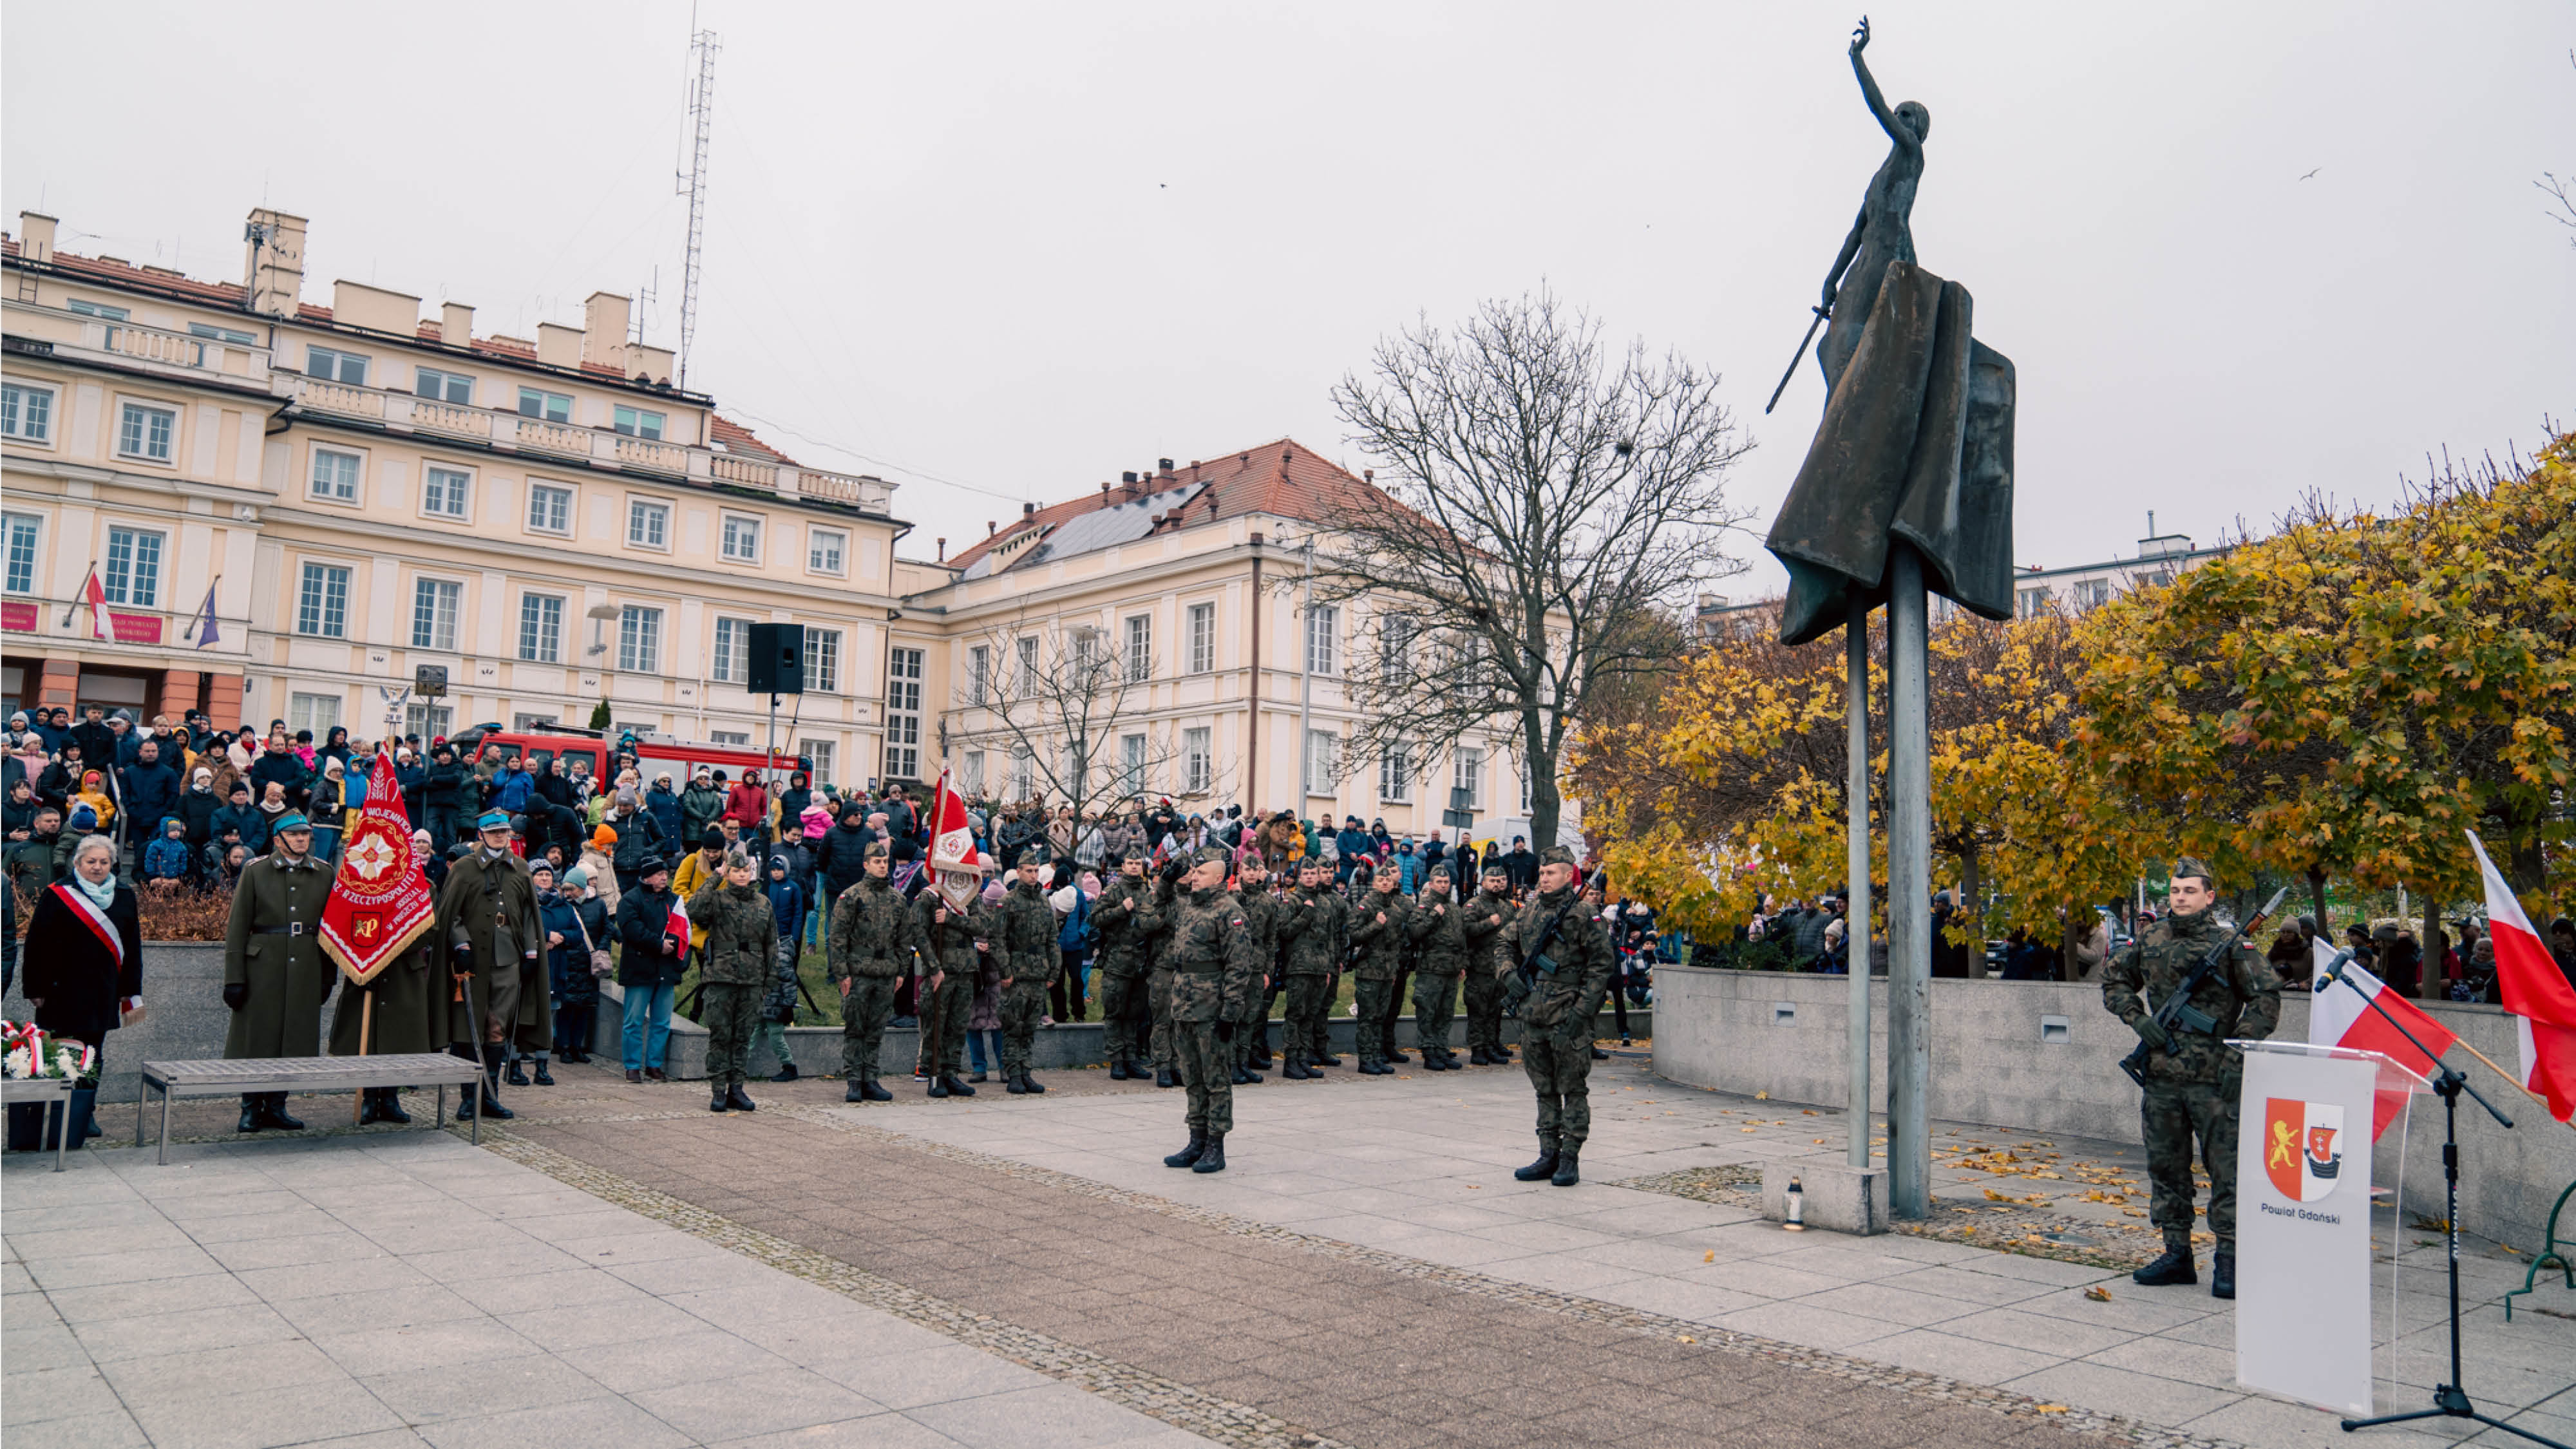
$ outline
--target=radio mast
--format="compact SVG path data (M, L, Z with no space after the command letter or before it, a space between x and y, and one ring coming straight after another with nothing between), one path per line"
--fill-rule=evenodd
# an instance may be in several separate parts
M679 383L685 388L694 336L701 264L706 178L711 127L713 66L720 44L714 31L695 29L693 12L690 52L692 63L687 95L692 137L691 163L687 172L676 177L677 189L688 197L688 221L680 312Z

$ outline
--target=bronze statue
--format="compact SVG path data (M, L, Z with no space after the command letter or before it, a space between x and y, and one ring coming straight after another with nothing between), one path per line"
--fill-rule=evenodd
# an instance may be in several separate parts
M1818 359L1829 395L1857 347L1889 262L1917 260L1909 219L1924 167L1923 143L1930 127L1928 109L1914 100L1901 103L1891 112L1862 55L1872 36L1868 19L1863 16L1847 51L1867 106L1891 139L1891 152L1868 184L1862 207L1823 284L1821 310L1831 318Z

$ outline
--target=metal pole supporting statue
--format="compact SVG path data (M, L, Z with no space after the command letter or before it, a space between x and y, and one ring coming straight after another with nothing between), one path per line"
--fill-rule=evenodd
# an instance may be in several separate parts
M1922 172L1929 111L1915 101L1888 108L1862 56L1871 32L1864 17L1848 49L1864 99L1893 144L1823 285L1826 336L1817 353L1828 391L1823 419L1766 544L1791 575L1782 621L1783 643L1802 645L1840 628L1862 637L1873 605L1889 608L1889 1057L1888 1162L1891 1209L1901 1218L1927 1215L1930 1195L1928 1142L1929 814L1927 590L1992 619L2010 617L2014 371L2009 360L1972 337L1972 300L1964 287L1926 272L1916 261L1909 216ZM1867 1043L1868 887L1866 765L1851 771L1853 1043ZM1848 638L1848 732L1854 753L1866 760L1866 638ZM1852 1068L1855 1166L1866 1163L1866 1061Z

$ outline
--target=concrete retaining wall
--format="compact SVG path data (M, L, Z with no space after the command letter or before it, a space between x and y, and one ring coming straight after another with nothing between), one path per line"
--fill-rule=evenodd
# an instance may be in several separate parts
M1931 981L1931 1115L1937 1119L2133 1143L2139 1141L2138 1089L2115 1064L2135 1046L2135 1036L2103 1008L2099 984L1943 978ZM1778 1102L1842 1108L1847 1096L1845 1041L1847 977L1701 969L1667 964L1656 968L1657 1009L1666 1018L1653 1043L1657 1073L1681 1083L1748 1095L1765 1090ZM2456 1047L2449 1057L2472 1073L2471 1083L2518 1124L2514 1132L2498 1128L2471 1102L2462 1103L2462 1227L2529 1251L2539 1243L2551 1205L2576 1175L2576 1134ZM2441 1213L2441 1101L2423 1094L2416 1099L2405 1154L2403 1192L2409 1212ZM2464 1041L2509 1070L2519 1065L2512 1019L2495 1006L2422 1002ZM1885 1111L1886 987L1883 978L1872 982L1872 1110ZM2278 1038L2305 1041L2309 1004L2303 992L2286 995ZM2375 1181L2395 1177L2398 1133L2393 1127L2376 1152Z

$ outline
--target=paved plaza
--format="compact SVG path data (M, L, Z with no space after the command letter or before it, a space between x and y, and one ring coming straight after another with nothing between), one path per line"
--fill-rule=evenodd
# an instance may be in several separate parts
M129 1148L92 1147L59 1177L22 1153L0 1179L6 1289L0 1429L49 1445L517 1444L1112 1445L1707 1445L2440 1444L2459 1436L2404 1428L2343 1436L2328 1415L2233 1388L2233 1313L2201 1288L2139 1289L2116 1269L1915 1236L1786 1235L1726 1190L1690 1198L1648 1188L1772 1156L1838 1149L1839 1116L1675 1087L1626 1057L1595 1070L1595 1125L1579 1189L1514 1183L1508 1170L1532 1155L1527 1088L1516 1067L1240 1089L1226 1174L1171 1172L1158 1159L1181 1142L1179 1095L1058 1072L1048 1096L931 1103L900 1081L893 1106L843 1107L837 1081L757 1088L761 1113L709 1115L698 1085L632 1087L602 1069L561 1068L562 1086L511 1094L522 1115L483 1145L419 1129L175 1145L168 1168ZM2468 1245L2469 1385L2485 1408L2560 1439L2576 1436L2576 1305L2543 1289L2505 1325L2497 1299L2523 1270L2491 1245ZM1945 1201L2040 1196L2116 1231L2135 1150L1952 1129L1940 1174ZM2408 1291L2397 1346L2380 1352L2382 1410L2415 1407L2443 1370L2438 1247L2382 1218Z

